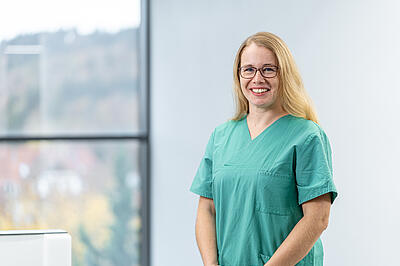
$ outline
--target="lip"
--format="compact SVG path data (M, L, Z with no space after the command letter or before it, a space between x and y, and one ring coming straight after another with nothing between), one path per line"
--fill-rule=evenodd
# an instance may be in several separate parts
M268 88L265 88L270 90L264 92L258 93L253 91L253 89L257 89L256 88L252 88L250 89L249 89L251 93L255 96L262 96L266 94L272 90Z
M249 88L249 90L258 89L267 89L271 90L271 88L267 87L253 87Z

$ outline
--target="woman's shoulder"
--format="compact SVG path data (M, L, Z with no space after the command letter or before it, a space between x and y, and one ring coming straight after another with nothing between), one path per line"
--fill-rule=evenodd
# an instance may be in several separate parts
M325 131L321 125L311 120L306 119L302 117L298 117L293 115L291 115L291 126L294 131L300 133L306 138L310 137L312 135L326 135Z
M224 135L229 132L236 128L242 121L243 123L243 119L239 120L232 120L230 119L222 123L215 127L214 131L216 135Z

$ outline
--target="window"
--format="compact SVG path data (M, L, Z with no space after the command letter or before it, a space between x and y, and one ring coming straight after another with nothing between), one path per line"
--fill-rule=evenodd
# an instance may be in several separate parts
M72 235L72 260L74 266L93 265L107 266L134 265L148 265L148 210L149 158L148 99L147 2L118 0L112 2L102 1L70 1L63 3L42 0L33 2L20 0L9 3L10 7L0 12L0 23L11 26L0 37L0 213L0 230L45 229L65 229Z

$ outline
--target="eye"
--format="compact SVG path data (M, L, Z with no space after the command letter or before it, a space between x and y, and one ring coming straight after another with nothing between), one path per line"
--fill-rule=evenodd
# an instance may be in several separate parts
M241 70L246 73L251 73L255 71L253 67L246 67Z
M276 71L274 67L269 67L267 66L263 68L263 72L275 72Z

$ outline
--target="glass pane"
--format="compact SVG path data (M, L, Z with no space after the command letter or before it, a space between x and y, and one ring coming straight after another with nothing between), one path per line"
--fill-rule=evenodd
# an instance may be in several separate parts
M35 131L40 130L38 122L40 119L40 111L39 107L40 95L40 57L36 54L14 54L16 55L11 55L6 58L5 66L7 70L4 81L7 85L7 89L2 90L2 99L0 109L2 118L0 121L2 122L1 129L8 129L9 132L21 132L23 129L28 127Z
M72 257L74 266L104 266L139 265L139 254L141 220L139 214L141 206L140 178L138 169L139 151L139 143L134 141L92 142L34 142L20 144L0 144L0 214L0 230L45 229L65 229L72 235Z
M76 10L90 12L90 17L76 18L72 21L66 20L51 20L58 11L62 17L66 16L56 6L47 2L44 10L38 2L32 8L41 7L34 11L35 23L41 15L42 24L29 29L29 23L25 23L26 28L15 28L15 33L12 38L5 39L0 35L0 134L90 134L112 133L122 134L139 132L139 106L140 92L139 47L140 1L117 0L112 2L95 2L97 8L93 9L93 2L75 1L65 2L74 14ZM11 16L6 24L15 27ZM14 10L10 6L9 13ZM132 10L128 13L125 9Z

